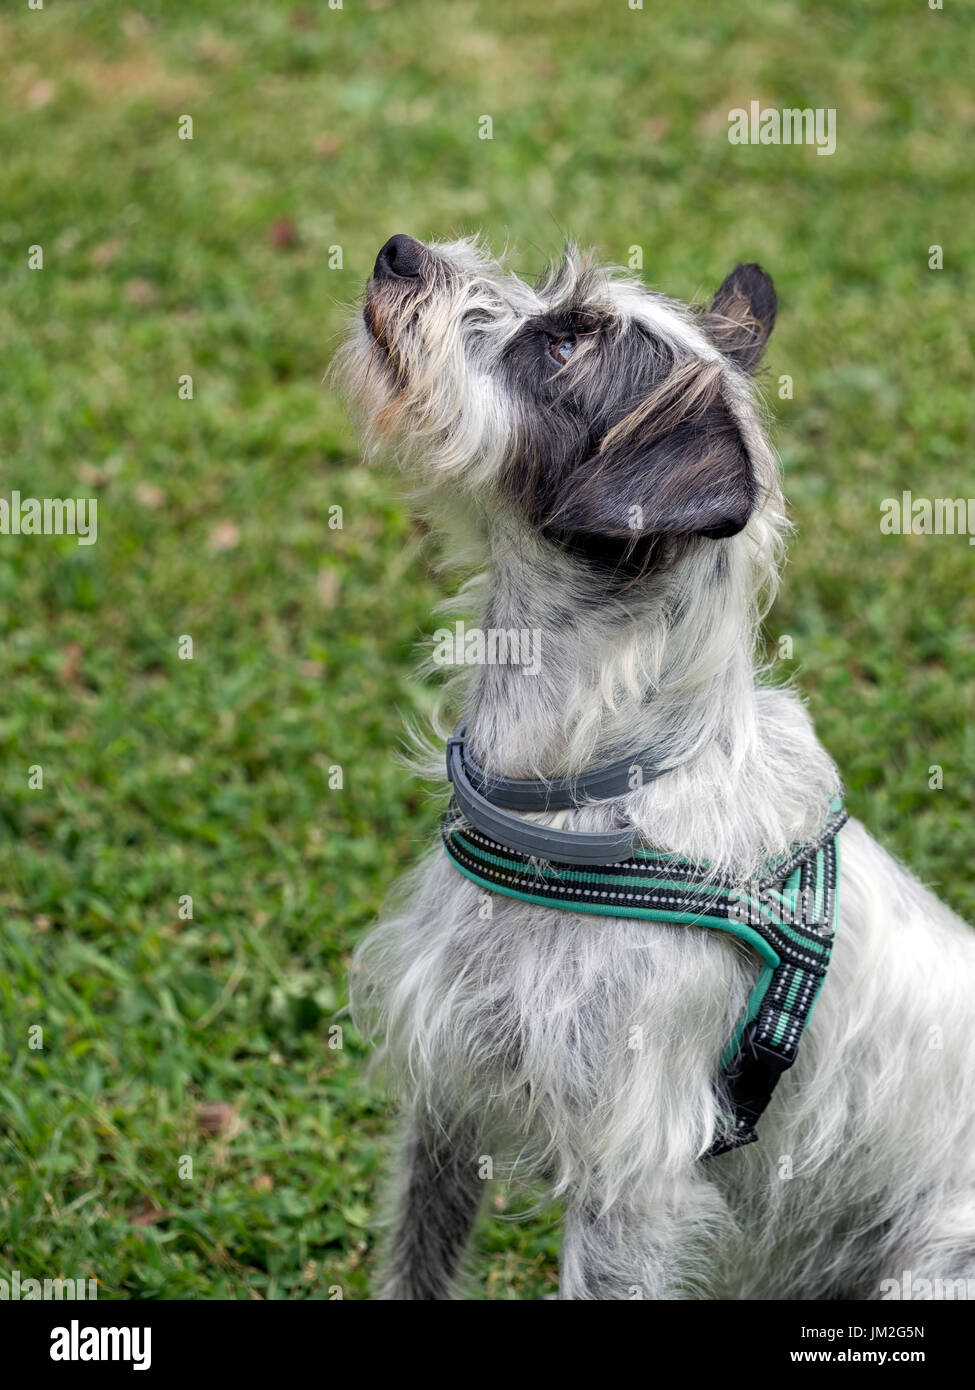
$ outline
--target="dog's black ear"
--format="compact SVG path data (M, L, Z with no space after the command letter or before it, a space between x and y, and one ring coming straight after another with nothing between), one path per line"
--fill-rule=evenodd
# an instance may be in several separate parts
M598 454L573 470L561 485L547 528L550 532L574 532L634 541L649 535L700 535L717 538L732 536L744 528L755 507L756 486L752 467L737 424L721 393L722 364L695 360L676 369L604 436Z
M704 318L704 326L710 338L720 350L745 372L755 372L775 322L777 310L777 296L770 276L756 264L739 264L720 286Z

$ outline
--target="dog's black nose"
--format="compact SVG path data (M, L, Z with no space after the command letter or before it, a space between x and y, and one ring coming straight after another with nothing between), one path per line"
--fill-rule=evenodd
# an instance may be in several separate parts
M406 235L398 234L391 237L380 250L375 263L373 274L375 279L411 279L418 278L425 249L421 243Z

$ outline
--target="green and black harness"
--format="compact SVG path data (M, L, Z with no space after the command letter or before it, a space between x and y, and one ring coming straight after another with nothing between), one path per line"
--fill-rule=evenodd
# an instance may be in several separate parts
M510 811L566 809L592 800L620 796L631 790L634 765L644 779L661 773L648 758L627 759L572 779L524 780L488 775L469 757L463 724L447 744L447 769L455 795L441 825L445 850L456 868L480 887L527 902L583 913L703 927L733 935L756 950L762 965L741 1021L722 1058L717 1086L730 1123L706 1156L711 1157L756 1141L756 1126L782 1073L794 1063L800 1039L828 969L837 923L839 870L838 832L847 818L839 798L833 801L816 836L769 864L745 886L709 872L707 867L643 845L633 827L598 833L559 830L522 819Z

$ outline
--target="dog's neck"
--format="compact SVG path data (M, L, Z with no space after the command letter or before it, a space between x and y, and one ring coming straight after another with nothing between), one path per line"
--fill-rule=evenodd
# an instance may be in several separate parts
M732 763L748 756L754 737L753 621L745 574L713 545L706 558L632 582L621 582L537 537L507 533L495 538L483 623L486 638L492 631L510 634L501 647L518 653L519 661L476 666L467 701L472 753L489 770L523 778L565 775L651 749L660 763L679 766L715 744Z
M647 751L668 771L635 787L622 803L598 803L581 811L557 813L554 821L583 829L602 829L623 822L637 825L649 842L745 875L815 832L840 784L836 770L793 692L757 685L753 650L757 621L754 558L747 544L714 542L681 559L671 570L615 591L551 546L528 534L493 543L483 627L541 634L537 675L514 664L477 665L468 691L466 709L471 755L488 771L519 778L566 776Z

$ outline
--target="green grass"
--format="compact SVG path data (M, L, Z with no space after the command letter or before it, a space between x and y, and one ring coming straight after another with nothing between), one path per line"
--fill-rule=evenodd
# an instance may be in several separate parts
M481 230L533 272L568 233L616 261L642 245L647 280L685 298L712 289L737 260L758 259L774 274L782 303L767 375L797 537L769 634L794 639L782 675L796 679L848 781L850 809L961 911L975 914L972 850L975 553L961 537L881 537L882 497L971 493L972 330L971 155L975 123L960 7L718 0L706 7L548 0L503 5L345 0L343 11L254 0L147 1L135 7L47 0L41 13L10 5L0 19L0 354L0 494L98 497L99 542L0 536L0 623L5 643L0 762L0 1274L97 1276L105 1297L364 1297L368 1285L376 1188L388 1135L387 1108L351 1026L334 1049L328 1031L344 999L348 956L391 882L433 831L439 808L391 762L404 714L423 714L432 697L412 676L414 649L442 587L388 477L362 467L341 404L320 383L344 319L382 241L398 229L425 236ZM750 101L837 108L838 152L729 146L726 112ZM554 1280L556 1221L486 1224L490 1298L530 1298ZM794 400L775 399L779 375L794 377ZM945 246L945 269L926 268L931 243ZM27 269L28 247L43 245L44 271ZM176 139L182 114L194 116L193 142ZM944 767L944 789L928 790L929 765ZM194 400L176 395L182 373L194 376ZM481 115L493 116L494 140L476 138ZM193 636L194 659L179 660L179 636ZM28 768L40 764L44 789L28 789Z

